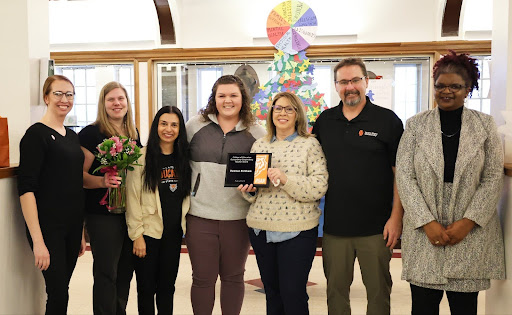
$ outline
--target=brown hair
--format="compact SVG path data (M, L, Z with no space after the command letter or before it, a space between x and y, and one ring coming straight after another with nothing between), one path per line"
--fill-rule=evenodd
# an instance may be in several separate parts
M102 89L99 96L98 107L97 119L93 124L99 127L101 133L105 134L107 137L118 136L123 131L129 138L134 139L138 138L136 129L133 120L133 116L130 102L127 91L123 85L117 82L113 81L106 84ZM107 112L106 111L105 98L107 94L117 88L121 88L124 92L127 102L127 112L123 120L123 130L117 130L115 126L109 121Z
M364 76L367 77L368 75L366 67L362 59L360 58L345 58L347 59L342 59L334 68L333 73L334 71L334 81L338 80L337 79L336 74L337 76L337 71L341 68L347 66L351 66L355 65L360 67L362 71Z
M199 112L207 122L210 120L208 116L209 114L213 114L218 115L218 111L216 105L216 101L215 99L217 90L219 85L225 85L234 84L238 86L240 90L242 98L242 105L239 114L240 119L245 127L250 126L255 123L255 119L251 111L250 106L251 99L250 98L244 83L238 76L232 75L224 75L219 78L214 84L212 88L212 92L209 97L207 106Z
M280 92L273 97L272 106L267 116L266 123L267 135L267 139L269 142L276 133L276 128L273 122L273 116L274 106L277 101L281 98L286 98L290 103L296 112L295 128L299 136L304 137L308 137L312 136L308 131L306 114L304 109L304 105L300 98L296 94L289 92Z
M44 96L48 96L51 91L51 89L53 82L58 81L65 81L69 83L73 88L73 94L75 94L75 89L73 84L70 79L65 76L61 75L54 75L50 76L45 80L42 91Z

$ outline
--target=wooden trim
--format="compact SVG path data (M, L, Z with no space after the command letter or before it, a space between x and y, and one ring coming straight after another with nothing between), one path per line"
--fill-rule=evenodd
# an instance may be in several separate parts
M441 35L442 37L455 36L459 36L459 26L460 16L462 5L463 0L446 0L442 22L442 28Z
M225 47L221 48L173 48L146 50L98 51L56 52L51 52L50 56L58 64L104 62L124 62L136 60L140 62L149 60L156 61L198 61L251 59L266 60L271 60L276 52L275 47ZM372 56L432 54L438 53L445 54L450 49L460 52L477 53L489 53L491 49L491 41L447 41L392 43L333 45L314 45L309 47L306 52L309 58L353 56Z
M151 59L147 60L148 81L148 125L150 129L153 119L154 115L153 96L153 71L153 61L154 60Z
M140 100L140 96L139 69L139 63L138 59L133 61L134 69L134 94L135 116L135 123L140 133Z
M175 28L172 17L171 11L168 0L153 0L155 6L158 19L159 23L160 35L161 44L176 44Z
M13 177L17 176L18 166L18 164L11 164L11 166L9 167L0 167L0 179Z
M512 177L512 163L505 163L504 166L504 171L505 175L510 176Z

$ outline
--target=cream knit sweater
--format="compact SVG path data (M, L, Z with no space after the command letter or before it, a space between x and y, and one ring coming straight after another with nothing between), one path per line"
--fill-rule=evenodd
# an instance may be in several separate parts
M244 197L252 203L247 216L247 225L252 228L270 231L285 232L293 232L309 230L318 225L321 211L318 207L320 198L326 193L328 185L328 175L325 156L319 143L314 137L297 137L291 141L275 141L271 143L265 138L258 139L252 146L251 152L260 153L272 153L271 163L273 168L278 168L285 173L288 179L286 184L275 187L271 183L269 188L259 188L254 198L244 193Z

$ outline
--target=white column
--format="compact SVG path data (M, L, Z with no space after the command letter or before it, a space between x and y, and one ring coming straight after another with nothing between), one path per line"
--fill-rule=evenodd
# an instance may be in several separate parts
M512 7L509 0L494 0L493 5L492 55L491 90L491 97L492 101L491 112L499 126L505 123L501 113L504 110L512 111L512 65L510 61L512 57ZM505 183L499 207L505 242L506 271L508 280L492 281L491 288L486 294L486 314L509 314L512 309L512 281L510 280L512 276L512 217L510 216L512 209L512 200L508 200L512 193L512 178L505 176ZM512 139L505 138L505 162L512 162Z
M43 107L39 105L39 58L49 57L48 12L48 0L0 0L0 41L1 45L0 54L1 69L0 82L2 97L0 101L0 115L8 118L10 138L10 151L11 163L17 163L19 159L19 141L30 124L41 117ZM27 241L25 234L25 228L17 194L15 178L0 179L0 247L3 251L0 260L0 314L41 314L44 310L44 303L46 299L44 288L44 283L41 273L34 265L34 258Z

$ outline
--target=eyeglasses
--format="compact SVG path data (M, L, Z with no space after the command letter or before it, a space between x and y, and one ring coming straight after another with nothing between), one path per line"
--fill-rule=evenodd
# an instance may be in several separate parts
M350 80L334 80L335 84L337 84L341 86L348 86L349 83L352 83L352 85L355 85L361 82L367 76L362 76L364 77L356 77Z
M275 113L280 113L284 110L286 114L291 114L295 113L295 108L291 107L293 106L288 106L284 107L279 105L274 105L273 108Z
M60 91L55 91L51 93L57 98L57 99L62 100L64 96L65 96L67 100L73 100L74 96L74 93L72 92L68 92L64 93Z
M447 88L452 92L457 92L466 87L466 85L456 84L447 85L441 84L435 84L434 87L435 90L439 92L443 91Z

